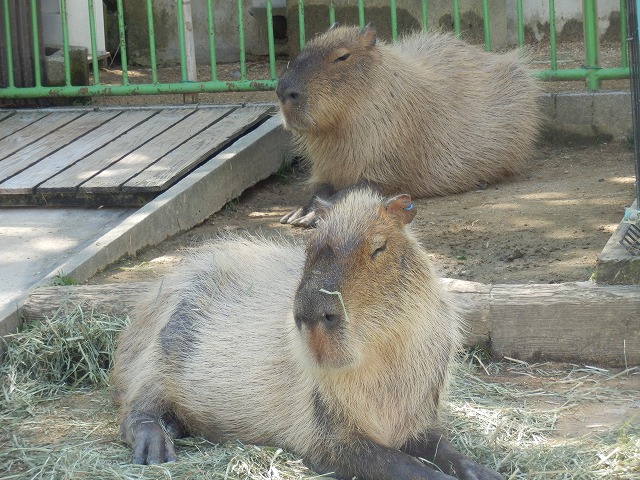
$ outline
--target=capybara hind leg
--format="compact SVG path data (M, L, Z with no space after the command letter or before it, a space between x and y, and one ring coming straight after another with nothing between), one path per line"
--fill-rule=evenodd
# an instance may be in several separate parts
M175 461L176 457L173 441L172 434L177 432L177 427L173 423L168 426L171 428L165 428L162 421L159 417L152 414L140 413L132 413L122 422L121 429L122 435L126 442L131 445L133 454L132 461L135 464L154 464Z
M424 458L439 467L442 471L454 476L460 480L503 480L503 477L495 471L479 464L467 456L457 451L448 440L438 433L426 433L424 440L414 440L407 443L402 450L411 455Z

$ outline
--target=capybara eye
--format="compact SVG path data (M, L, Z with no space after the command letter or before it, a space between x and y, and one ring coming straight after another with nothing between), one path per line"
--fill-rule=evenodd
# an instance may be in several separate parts
M346 53L338 57L334 60L334 64L335 63L347 60L350 56L350 53Z
M383 244L378 247L372 252L371 257L372 259L375 258L381 253L386 250L387 246L386 240Z

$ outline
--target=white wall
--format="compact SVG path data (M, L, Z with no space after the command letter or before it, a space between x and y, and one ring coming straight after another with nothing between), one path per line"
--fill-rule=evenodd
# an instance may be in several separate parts
M548 38L549 30L538 31L538 23L543 25L549 23L548 0L525 0L523 3L523 16L524 24L530 26L538 39ZM582 0L557 0L555 4L556 33L560 33L566 22L570 20L576 20L582 22ZM610 16L612 12L618 12L620 4L619 0L597 0L599 34L603 35L609 26L610 22ZM517 36L517 15L516 0L506 0L506 4L508 20L508 41L515 44Z
M67 11L69 46L86 47L90 56L91 48L88 1L84 0L67 0ZM46 46L62 46L62 30L59 0L41 0L43 28L43 39ZM103 10L102 0L94 0L94 13L96 32L96 46L99 53L105 52L105 44Z

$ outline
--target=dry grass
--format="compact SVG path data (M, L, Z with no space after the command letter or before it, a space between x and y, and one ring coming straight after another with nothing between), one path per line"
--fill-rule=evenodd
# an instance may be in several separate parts
M137 466L129 464L130 452L119 440L115 413L106 386L116 332L122 328L127 320L88 313L79 308L73 314L33 325L15 335L0 370L3 392L0 402L0 479L173 479L304 479L317 478L298 458L279 449L231 443L216 446L197 437L177 441L179 461L159 466ZM498 469L509 479L630 479L640 477L640 422L635 417L602 433L565 438L557 434L557 422L565 413L585 403L626 401L637 397L637 392L620 387L620 378L639 374L634 368L618 373L592 367L543 364L530 365L515 361L488 362L477 352L470 352L456 369L446 413L452 439L457 446L483 463Z

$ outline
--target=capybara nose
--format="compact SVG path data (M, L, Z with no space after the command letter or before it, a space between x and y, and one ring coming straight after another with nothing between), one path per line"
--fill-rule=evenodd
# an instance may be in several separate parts
M297 328L302 329L303 324L310 328L312 328L317 325L323 325L324 327L329 329L337 327L342 321L342 314L331 308L302 308L296 310L294 317Z
M286 82L280 82L276 90L276 93L281 103L284 104L296 105L298 102L301 95L299 90L291 86Z

